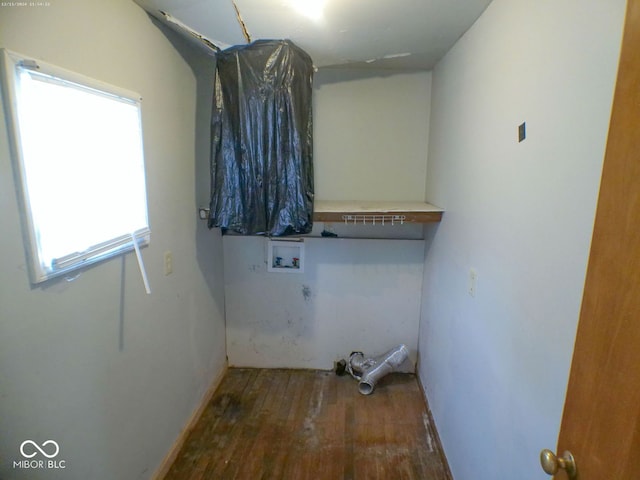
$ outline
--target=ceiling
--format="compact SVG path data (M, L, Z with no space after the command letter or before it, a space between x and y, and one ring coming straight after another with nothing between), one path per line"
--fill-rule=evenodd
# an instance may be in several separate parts
M221 49L248 42L238 18L238 13L251 40L264 39L290 39L309 54L317 67L348 65L352 67L383 69L411 69L430 70L482 13L491 0L234 0L144 0L133 0L152 15L187 36L200 35Z

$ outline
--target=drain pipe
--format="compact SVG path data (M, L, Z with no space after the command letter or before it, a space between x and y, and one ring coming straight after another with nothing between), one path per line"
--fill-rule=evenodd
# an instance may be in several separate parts
M406 345L402 344L377 357L366 358L362 352L353 352L350 356L346 369L351 375L359 381L358 389L361 394L368 395L372 393L379 380L388 374L397 370L405 361L408 357L409 351Z

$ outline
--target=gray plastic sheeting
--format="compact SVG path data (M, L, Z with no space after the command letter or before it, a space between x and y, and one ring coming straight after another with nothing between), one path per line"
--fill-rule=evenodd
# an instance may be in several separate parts
M310 56L288 40L259 40L247 45L233 47L216 54L217 61L212 118L211 182L212 192L208 225L234 231L241 234L278 236L307 233L311 231L314 199L312 145L312 89L313 65Z

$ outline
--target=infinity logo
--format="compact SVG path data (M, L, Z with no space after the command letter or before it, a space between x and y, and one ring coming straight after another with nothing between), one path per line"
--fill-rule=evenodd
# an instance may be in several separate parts
M57 456L59 452L59 446L56 441L50 440L45 441L40 447L36 442L30 440L25 440L20 446L20 453L26 458L33 458L39 452L47 458L53 458ZM32 445L37 451L29 454L25 452L24 447L28 444ZM54 449L54 453L48 454L43 448L48 445L53 445Z

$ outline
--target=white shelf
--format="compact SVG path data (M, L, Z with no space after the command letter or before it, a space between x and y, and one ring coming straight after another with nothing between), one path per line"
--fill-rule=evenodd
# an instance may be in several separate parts
M315 200L313 221L324 222L338 222L358 224L379 222L394 223L419 223L440 222L444 210L433 205L423 202L391 202L369 201L325 201Z

